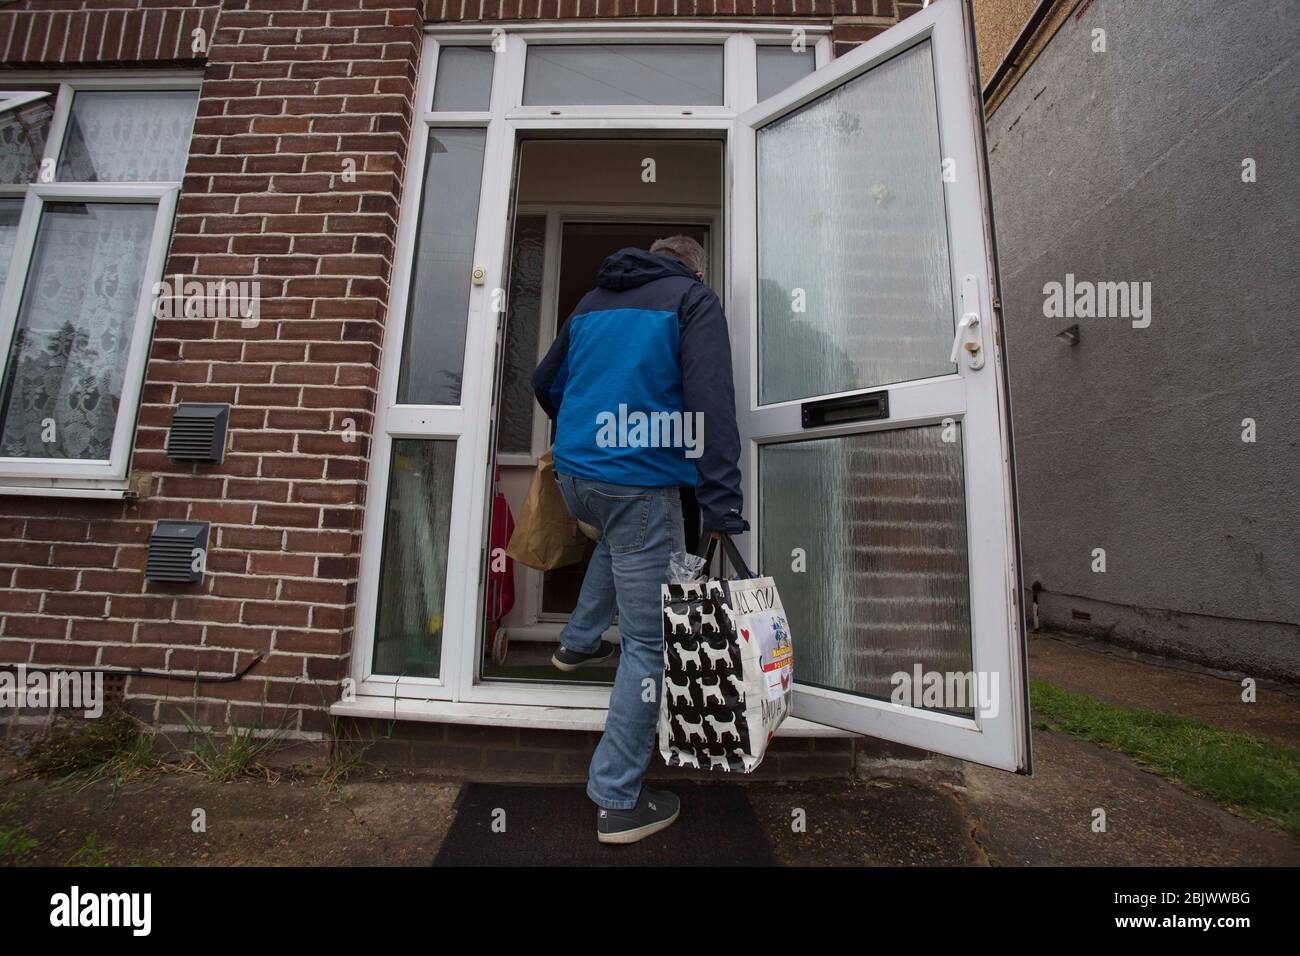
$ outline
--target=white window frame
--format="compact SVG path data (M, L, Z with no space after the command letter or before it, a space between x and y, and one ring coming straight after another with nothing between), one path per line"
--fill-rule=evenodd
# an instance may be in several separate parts
M731 290L733 254L724 234L731 228L731 152L738 115L755 105L757 85L755 42L789 37L795 27L804 30L820 68L831 60L830 23L800 21L744 23L625 21L537 22L485 29L482 24L439 25L427 31L416 92L416 119L412 130L399 225L370 464L352 660L353 695L333 707L333 713L425 719L459 710L487 707L487 719L514 705L572 709L557 727L578 719L586 727L608 705L609 687L477 681L483 625L479 597L486 575L483 559L491 479L487 471L498 340L505 317L489 312L490 291L504 285L508 268L514 159L523 131L683 131L712 133L725 142L724 213L720 240L726 252L721 285ZM487 130L473 262L485 270L484 284L471 286L460 406L396 405L396 397L416 234L422 201L427 134L430 127L479 127ZM455 439L457 447L452 499L439 678L427 678L374 673L375 630L393 438ZM528 44L577 43L719 43L724 51L724 106L522 106L523 79ZM491 45L498 40L489 110L432 112L432 97L440 47L454 45Z
M141 394L153 330L153 287L163 276L181 181L96 183L39 181L27 184L0 184L0 198L22 197L24 202L0 307L0 362L7 364L43 209L49 202L131 202L156 204L156 216L130 343L110 456L107 460L0 457L0 493L82 497L121 497L125 495ZM57 170L75 93L94 91L200 90L203 76L192 71L96 72L73 75L43 71L24 71L5 81L10 86L58 86L41 166ZM40 97L12 90L0 92L0 106L12 106L17 101L31 102Z

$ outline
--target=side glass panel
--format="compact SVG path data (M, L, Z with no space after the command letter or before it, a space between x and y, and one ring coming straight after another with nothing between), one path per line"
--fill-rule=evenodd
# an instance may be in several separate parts
M458 405L460 398L468 308L486 135L484 128L430 128L420 214L399 377L397 400L398 404Z
M800 635L798 679L801 683L887 700L892 692L891 674L921 665L924 672L970 672L972 653L962 444L959 425L948 424L759 446L761 566L776 579L794 633ZM791 570L797 554L805 556L806 570Z
M723 105L723 46L710 44L680 44L564 45L530 44L527 51L523 93L523 105Z
M485 111L490 109L491 88L495 54L491 47L461 46L443 46L438 50L437 69L432 107L433 111Z
M931 48L927 40L757 131L758 239L759 402L767 404L918 379L953 372L948 356L955 329ZM933 170L933 175L917 175L917 170Z
M373 662L376 674L438 678L440 672L451 502L456 446L455 440L394 439L393 444L385 522Z
M128 91L96 92L80 91L74 96L56 176L60 182L153 182L178 181L183 178L198 98L198 91Z
M109 460L129 350L139 307L145 268L157 214L155 203L52 202L45 205L39 222L27 283L19 309L0 397L0 457Z
M775 45L761 44L756 47L757 65L757 99L761 101L784 89L796 81L811 74L815 68L815 49L810 46L803 51L795 51L787 44Z
M531 384L531 375L537 363L541 315L541 301L545 252L546 216L520 216L516 221L512 255L507 313L507 324L498 453L531 454L535 399Z

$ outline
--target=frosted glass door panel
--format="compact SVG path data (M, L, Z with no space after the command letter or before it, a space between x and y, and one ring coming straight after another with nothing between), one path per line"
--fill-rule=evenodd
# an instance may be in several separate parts
M498 452L531 455L535 399L531 384L531 376L538 363L538 356L545 254L546 220L545 216L522 216L516 221L511 263L505 346L505 365L502 387L502 411L499 425Z
M891 59L762 128L757 132L759 379L761 405L914 380L953 372L949 357L955 327L931 48L927 41Z
M860 695L888 699L894 687L890 676L899 671L969 672L972 658L962 445L958 427L938 425L760 446L761 567L776 580L796 639L798 682ZM806 561L805 570L793 570L801 553Z

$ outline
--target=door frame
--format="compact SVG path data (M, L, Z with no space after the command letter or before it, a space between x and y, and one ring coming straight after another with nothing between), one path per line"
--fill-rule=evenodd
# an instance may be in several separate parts
M563 267L562 252L563 227L567 223L625 222L702 225L710 230L710 261L722 263L724 252L722 241L723 219L721 212L715 215L706 207L692 206L680 208L680 214L660 214L661 206L599 205L563 203L518 202L514 213L524 216L546 217L546 245L542 290L540 297L543 323L556 313L560 272ZM499 453L495 458L499 464L534 467L547 442L545 416L535 414L530 452L526 455L516 452ZM550 336L544 340L540 335L536 360L540 362L558 331L554 323L542 329Z
M481 24L440 24L427 28L416 89L416 116L412 126L399 219L375 416L370 432L370 455L350 673L337 712L367 707L396 711L398 701L408 701L417 713L420 702L457 701L591 709L607 707L609 689L556 685L475 683L483 628L479 597L485 582L485 558L491 482L487 467L494 417L493 388L504 310L491 317L491 292L505 281L512 227L511 192L519 139L530 131L586 132L598 137L617 131L711 136L726 141L722 229L729 228L732 187L730 145L737 116L756 101L756 45L788 37L793 29L804 30L819 68L831 60L830 24L793 19L780 22L737 22L616 20L524 23L490 29ZM421 204L428 129L432 127L475 127L487 130L473 260L485 270L484 284L471 286L460 406L400 406L395 400ZM383 675L374 671L375 630L391 461L391 439L455 439L457 443L448 552L446 577L439 678ZM523 72L528 43L607 42L716 42L724 49L724 106L713 107L588 106L559 108L522 106ZM489 110L468 112L434 112L430 109L439 49L447 45L494 45L496 51ZM732 289L731 252L726 254L724 288Z
M730 145L735 117L706 116L687 123L683 117L653 118L639 116L609 116L597 122L588 117L566 118L540 118L530 113L537 108L523 108L528 114L505 120L506 150L511 158L509 188L501 190L512 197L520 145L530 134L541 130L585 133L596 139L615 130L634 136L639 133L662 133L666 139L674 132L688 132L724 143L724 173L721 221L724 230L731 217ZM514 704L551 707L607 708L611 687L602 685L484 680L479 677L484 620L474 621L474 630L461 635L462 645L470 651L460 656L456 701L491 704ZM490 392L483 402L492 411L484 453L490 454L496 412ZM490 387L498 358L494 349L491 354L479 357L492 367L484 369L483 382ZM509 222L503 220L501 241L508 246L513 224L513 210L508 210ZM482 539L486 544L489 515L486 497L481 510L483 517ZM730 289L732 273L729 260L724 267L724 285ZM478 560L479 569L485 569L485 561ZM504 272L499 272L503 279L509 281Z
M704 226L709 232L709 254L711 263L724 263L722 204L726 196L721 196L719 209L715 213L711 207L695 206L676 207L670 212L659 213L669 207L647 206L592 205L569 203L516 203L516 215L545 216L546 245L541 297L543 335L539 335L536 359L540 363L558 332L557 298L563 262L563 229L567 223L625 223ZM544 578L542 573L530 569L524 574L529 585L523 590L524 614L531 622L523 627L558 631L567 615L548 614L542 610ZM534 467L547 442L547 418L534 406L531 454L508 453L495 455L498 466ZM511 628L512 635L517 633L518 628Z

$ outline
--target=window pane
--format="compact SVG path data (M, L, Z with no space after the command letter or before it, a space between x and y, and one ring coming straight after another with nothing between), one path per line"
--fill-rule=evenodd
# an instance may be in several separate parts
M430 129L423 192L397 397L401 404L459 404L464 348L486 131L482 128Z
M13 457L108 460L157 210L150 203L57 203L44 205L7 364L0 407L0 456Z
M931 53L928 41L873 69L758 131L759 401L772 403L899 382L953 372L949 357L955 327Z
M763 568L775 578L799 648L798 681L864 696L888 698L893 687L889 676L900 671L969 672L972 664L962 444L956 424L944 442L945 425L935 425L760 447L759 472ZM806 556L806 571L791 573L791 552L799 547Z
M197 91L131 91L89 92L75 93L57 172L59 182L148 182L181 180L187 160L198 95Z
M784 45L758 45L757 50L757 96L760 101L784 89L799 79L812 73L815 68L815 50L810 46L800 53Z
M664 45L642 44L608 45L555 45L535 44L528 46L523 95L523 105L721 105L723 101L723 48L718 45Z
M502 385L502 411L498 444L499 453L531 454L535 400L530 378L537 364L545 247L546 218L542 216L520 216L516 223L511 265L505 348L505 366Z
M17 198L0 198L0 295L2 297L13 253L18 224L24 200Z
M451 503L456 444L453 440L394 439L380 574L374 657L374 672L385 675L439 677Z
M433 107L434 111L485 111L490 109L490 97L495 54L491 47L473 47L443 46L438 50Z
M47 138L49 125L52 117L54 99L51 95L42 100L13 109L0 111L0 183L11 184L24 184L36 181Z

